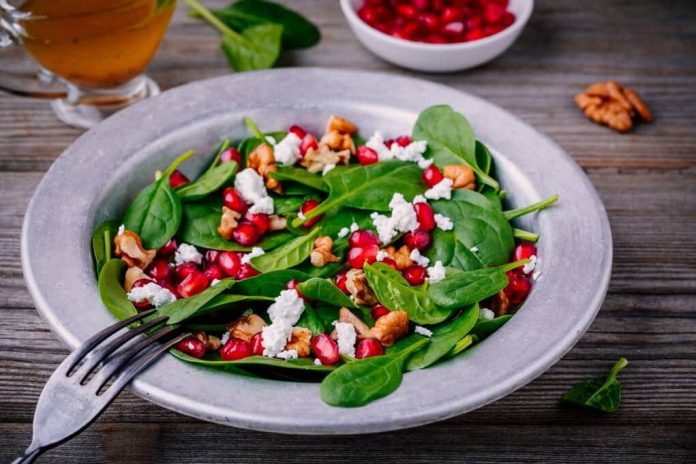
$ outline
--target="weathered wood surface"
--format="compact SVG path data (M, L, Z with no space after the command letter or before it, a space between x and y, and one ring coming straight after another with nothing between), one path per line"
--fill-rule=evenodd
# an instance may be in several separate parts
M614 235L615 251L614 272L607 299L596 321L578 345L555 366L525 388L475 412L437 424L406 431L360 437L292 437L236 430L204 423L164 410L126 393L85 434L46 455L43 462L287 462L308 463L369 461L382 462L639 462L662 463L696 462L696 129L696 6L690 1L590 2L540 0L528 27L511 50L495 62L468 73L419 76L480 95L512 111L553 138L584 167L606 204ZM45 102L0 95L0 342L0 460L9 461L29 440L34 403L46 379L66 352L37 315L23 282L19 256L19 238L23 214L31 193L52 161L81 133L58 123ZM165 89L194 80L229 73L213 32L188 18L181 6L150 71ZM317 48L284 56L282 66L319 66L381 70L410 74L378 60L359 46L346 26L335 0L288 0L320 25L325 38ZM574 107L571 96L590 82L612 77L639 90L655 111L655 124L641 126L631 135L619 135L587 122ZM558 399L570 385L589 376L600 375L621 355L632 362L622 375L624 394L622 410L610 416L559 407ZM0 52L1 68L24 65L16 50Z

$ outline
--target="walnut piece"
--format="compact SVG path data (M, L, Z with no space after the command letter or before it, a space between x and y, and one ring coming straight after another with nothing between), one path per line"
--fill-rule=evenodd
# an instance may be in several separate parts
M575 96L575 103L584 113L587 118L599 124L603 124L619 132L626 132L632 129L635 116L649 123L652 119L652 114L649 108L636 92L627 87L623 87L615 81L611 81L601 82L590 85L584 92Z
M141 279L150 279L143 271L143 270L138 267L129 267L125 273L124 282L124 288L126 292L130 292L135 282Z
M239 318L227 326L227 329L231 337L237 338L250 343L254 335L262 331L263 327L267 325L263 318L253 313Z
M348 151L350 154L355 153L355 144L351 135L342 133L335 131L329 131L320 139L320 144L325 146L335 151Z
M443 176L453 181L452 188L455 189L462 189L475 190L476 186L476 178L472 168L463 164L458 165L446 165L443 170Z
M319 236L314 242L314 248L310 255L311 264L316 267L322 267L331 262L339 262L340 260L338 257L332 254L333 240L328 236Z
M270 172L277 172L277 166L272 147L266 143L262 143L253 150L249 155L247 159L247 167L255 170L265 181L265 185L267 189L272 190L278 193L282 193L282 187L279 181L270 177Z
M212 351L217 351L221 346L221 340L217 337L212 335L208 335L202 331L198 331L193 333L195 337L206 345L207 350Z
M240 213L225 206L222 206L222 214L220 224L217 230L221 236L227 240L231 240L234 229L239 225L237 220L241 217Z
M309 172L316 173L322 172L325 166L330 165L347 164L350 159L350 150L334 151L325 144L321 144L318 149L310 148L307 151L304 157L300 160L300 164L308 170Z
M396 340L406 334L408 330L408 313L396 310L398 311L391 311L377 319L374 326L370 331L373 337L379 340L383 346L392 346Z
M310 343L312 336L311 330L301 327L293 327L290 341L288 341L285 347L285 350L296 350L299 358L308 357L310 353Z
M357 304L374 304L378 302L368 285L366 276L362 269L352 269L346 273L346 287L350 294L353 301Z
M357 126L344 118L338 116L332 115L327 123L326 132L327 133L334 131L343 134L347 134L352 135L357 133Z
M389 257L395 261L398 270L403 270L412 265L413 261L410 257L411 251L406 245L402 245L397 252L394 246L389 246L383 249L384 253L385 251Z
M339 322L351 323L354 327L358 336L361 338L374 338L370 331L370 327L347 308L343 307L339 310Z
M494 312L497 317L508 314L510 303L508 298L503 289L496 294L492 297L490 305L491 307L490 309Z
M269 216L269 231L276 231L285 230L287 227L287 220L285 217L273 214Z
M146 250L143 246L142 241L139 235L132 231L127 230L122 233L117 235L114 239L115 249L115 254L128 264L129 267L137 267L142 269L146 269L152 261L156 254L156 250Z

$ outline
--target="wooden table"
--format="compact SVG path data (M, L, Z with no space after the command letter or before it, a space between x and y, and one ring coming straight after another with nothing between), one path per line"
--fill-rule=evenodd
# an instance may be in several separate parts
M298 463L351 462L639 462L662 463L696 462L696 103L696 8L690 0L664 2L659 0L578 2L573 0L540 0L531 21L516 44L497 61L468 73L418 76L473 93L508 109L557 141L586 171L606 204L614 236L615 253L614 272L606 302L586 336L558 364L526 387L493 404L457 418L411 430L360 437L294 437L238 430L201 422L164 410L126 392L85 434L49 453L42 462L294 462ZM81 133L58 122L46 102L0 95L0 412L0 461L7 462L29 441L34 405L44 383L66 352L35 311L22 277L19 240L23 214L32 192L51 162ZM230 72L218 48L218 36L209 28L188 18L182 5L151 67L151 75L165 88ZM288 2L320 24L324 38L317 48L286 55L279 65L369 69L412 74L384 63L360 47L347 27L335 0L296 0ZM656 114L655 122L624 136L588 122L574 106L571 97L589 83L609 78L630 84L643 95ZM559 407L559 398L576 381L604 374L620 355L631 361L621 376L624 396L621 410L609 416ZM16 51L0 52L2 66L19 61Z

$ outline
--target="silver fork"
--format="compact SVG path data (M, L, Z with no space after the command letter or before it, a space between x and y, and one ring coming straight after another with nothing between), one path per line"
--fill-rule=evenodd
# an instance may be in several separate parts
M34 417L32 443L12 464L30 463L45 451L66 441L79 433L95 420L135 376L158 359L160 355L191 334L183 333L156 346L150 346L176 330L173 326L163 326L146 336L144 332L155 328L166 321L166 316L151 319L130 330L121 330L133 323L141 320L154 313L153 309L121 321L103 330L84 342L61 363L49 379L39 398ZM112 338L119 331L123 332Z

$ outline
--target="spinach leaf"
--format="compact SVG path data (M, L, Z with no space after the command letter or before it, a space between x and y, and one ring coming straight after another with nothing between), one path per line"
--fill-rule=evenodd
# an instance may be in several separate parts
M525 241L534 242L538 241L539 237L538 233L531 232L521 229L517 228L513 228L513 237L516 239Z
M497 190L499 186L498 182L480 168L476 158L476 139L470 124L462 114L455 112L449 105L438 105L425 109L419 116L413 128L412 136L413 140L425 140L428 144L427 155L433 159L440 166L465 163L472 168L481 182L492 187Z
M226 25L235 30L243 30L250 26L269 23L282 25L283 29L282 42L285 48L304 48L316 45L321 37L319 29L314 24L298 13L280 4L262 0L241 0L224 9L214 11L215 15L219 17Z
M543 200L533 204L525 207L507 211L503 213L506 219L509 221L515 218L534 212L542 210L552 205L558 201L559 195L555 194Z
M489 150L483 143L476 139L475 150L475 156L476 162L480 169L487 174L489 174L491 170L493 162L492 160L492 156ZM486 184L482 184L482 185L478 187L482 187Z
M202 292L194 296L177 300L161 307L153 317L165 316L169 317L165 324L171 325L178 323L195 316L197 316L207 303L220 294L234 285L235 281L229 278L222 280L215 285L211 286Z
M237 281L234 287L235 293L244 295L263 296L276 298L285 287L288 281L293 280L303 281L309 279L305 273L291 269L284 269L286 270L273 271L255 276L241 281Z
M111 255L113 239L116 236L119 225L117 221L111 220L103 222L94 230L91 241L96 273L98 278L104 265L111 259Z
M425 368L433 364L448 354L457 343L460 340L473 328L477 321L479 313L478 305L475 304L464 310L456 319L431 328L433 334L428 345L422 349L416 352L408 358L404 366L404 370L409 371Z
M629 363L625 358L621 358L614 365L606 378L600 378L590 379L579 383L569 390L563 397L563 401L580 406L596 409L606 412L614 412L619 408L621 397L621 385L617 378L617 373Z
M286 132L280 131L275 132L268 132L263 134L263 138L256 135L243 140L239 145L238 150L243 158L243 162L246 162L246 159L251 152L262 143L268 143L266 138L270 137L277 141L279 141L286 136Z
M340 307L343 306L351 308L356 308L355 303L351 300L340 290L332 283L325 279L314 277L306 281L299 284L297 288L301 293L312 300Z
M452 357L462 352L471 346L479 340L475 335L469 334L464 337L455 344L447 355L447 357Z
M379 301L390 310L402 310L407 312L410 320L420 324L434 324L443 321L451 314L453 309L458 309L466 304L463 304L451 309L438 306L430 297L423 287L411 287L400 274L389 266L379 263L372 264L365 264L364 269L370 287Z
M323 321L313 307L305 304L305 309L302 314L296 325L297 326L305 328L311 331L313 336L326 332L326 327Z
M482 340L486 338L495 332L499 329L513 317L510 314L497 317L491 320L483 321L478 322L471 331L471 334L476 336L478 339Z
M311 359L307 358L284 360L262 356L252 356L238 360L232 361L225 361L219 358L215 359L201 359L192 357L177 350L169 351L176 357L184 361L199 365L222 370L229 370L229 368L254 366L265 366L275 368L300 370L322 372L330 372L334 370L334 366L315 365Z
M300 206L303 204L306 199L302 197L288 196L282 196L272 195L273 197L275 214L284 216L291 213L299 211Z
M169 184L169 176L181 163L193 155L195 151L189 151L175 159L158 180L144 188L136 197L129 206L122 220L126 228L136 233L141 237L144 247L148 249L159 249L176 234L180 224L182 215L182 208L180 200Z
M334 169L322 178L329 187L330 191L328 198L318 206L310 211L305 216L307 220L339 207L350 207L375 211L389 211L389 204L394 193L401 193L409 201L418 194L422 194L425 189L421 179L421 170L416 164L395 160L377 163L367 166L357 166L345 169ZM297 219L292 224L297 227L302 224L303 220Z
M254 295L221 294L214 297L204 304L198 312L197 310L196 317L206 313L226 309L230 307L234 307L240 303L258 302L259 301L272 303L274 299L268 296Z
M122 286L122 279L126 266L125 262L119 259L111 259L104 264L99 275L98 286L101 300L104 305L114 317L120 320L133 316L137 314L137 310L127 298L127 294Z
M277 166L278 170L270 173L270 177L282 181L292 181L322 192L328 192L329 188L324 181L321 175L312 173L305 169L292 166Z
M175 190L176 194L182 199L188 201L200 199L218 190L227 184L234 175L237 170L238 166L236 162L227 162L219 165L205 172L197 179L193 182L184 185Z
M445 309L455 309L472 304L494 295L507 286L508 278L504 268L487 268L470 271L457 272L449 275L442 280L431 285L428 289L427 294L434 303Z
M298 237L282 245L263 255L251 259L250 263L256 269L263 273L291 268L305 261L310 255L314 246L314 241L320 230L321 229L315 229L308 234Z
M453 231L443 231L439 229L435 229L431 234L432 239L430 248L427 250L426 255L432 262L441 261L445 267L450 267L457 268L465 271L479 269L484 267L478 257L468 249L465 245L455 238Z
M386 396L395 391L401 382L403 375L402 367L408 355L428 343L429 339L422 337L417 341L404 349L388 352L384 355L365 358L342 365L329 374L322 382L320 386L320 395L322 400L329 405L347 407L355 407L364 405L372 401Z

